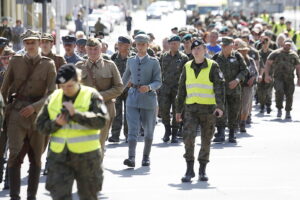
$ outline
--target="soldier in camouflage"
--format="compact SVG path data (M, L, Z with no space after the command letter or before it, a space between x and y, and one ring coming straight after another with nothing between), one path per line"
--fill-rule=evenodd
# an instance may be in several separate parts
M182 178L182 182L190 182L195 175L194 170L194 154L195 138L197 134L197 127L201 125L201 147L198 158L200 164L199 173L199 177L200 181L206 181L209 179L206 175L206 166L209 161L210 147L211 141L215 128L216 116L220 117L223 115L224 105L224 77L217 63L209 59L205 58L206 47L203 40L195 40L192 45L192 51L194 58L193 60L186 63L182 72L179 83L178 92L176 100L176 121L182 121L182 113L184 108L184 123L183 138L185 146L185 151L184 158L186 159L187 169L185 176Z
M229 143L236 143L235 132L238 126L238 119L239 113L241 106L241 87L240 82L244 81L245 77L248 73L248 70L245 62L241 54L233 50L233 39L229 37L223 37L221 42L222 46L222 51L214 56L213 59L219 64L220 68L224 75L225 79L225 113L222 118L217 119L217 129L218 131L213 141L219 143L225 141L225 129L228 117L229 139Z
M272 79L270 73L271 68L273 68L274 77L274 81L275 95L276 106L278 110L277 117L281 118L282 114L283 102L285 96L286 100L286 104L285 106L286 114L285 119L291 119L291 115L290 112L292 109L293 100L293 96L295 88L294 79L294 73L296 68L297 72L298 81L297 83L300 87L300 61L297 53L291 50L292 40L287 38L284 42L284 46L281 48L272 52L269 56L266 63L265 74L265 82L270 83Z
M165 128L165 133L163 139L164 142L168 142L170 139L170 135L172 135L171 143L178 143L177 136L178 128L179 128L175 118L175 98L177 93L178 85L178 81L184 65L189 59L185 54L179 51L180 43L180 36L175 35L170 37L169 41L170 51L164 53L161 57L162 79L162 86L160 89L159 104L159 108L162 119L162 123L164 124ZM173 118L172 116L172 128L170 122L170 111L172 107Z
M97 200L97 193L101 190L103 181L102 156L99 138L100 129L105 125L105 122L108 118L107 110L101 95L93 88L80 85L74 64L66 64L59 69L56 81L59 85L61 89L55 90L52 95L48 98L37 118L36 123L37 128L40 133L47 136L51 135L50 150L48 157L49 169L46 184L46 189L50 191L51 196L53 200L68 199L72 199L72 186L75 179L77 182L78 194L81 199Z

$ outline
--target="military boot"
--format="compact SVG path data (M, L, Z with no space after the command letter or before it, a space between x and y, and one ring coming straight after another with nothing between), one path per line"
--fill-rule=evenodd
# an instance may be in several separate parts
M127 167L131 167L134 168L135 166L135 157L129 157L129 158L124 160L123 164L129 166Z
M31 164L29 170L28 182L27 193L27 200L36 200L36 196L38 188L40 175L41 169L40 167Z
M8 168L6 168L5 175L4 184L4 188L2 189L7 190L9 189L9 179Z
M286 111L286 114L285 119L291 119L291 116L290 111Z
M246 121L245 120L241 120L240 123L240 132L242 133L246 133L246 127L245 129L246 125Z
M143 158L142 162L142 166L150 166L150 159L148 155L144 155Z
M194 176L195 178L194 165L194 161L189 161L185 162L187 163L187 169L185 174L184 177L182 177L181 181L184 182L191 182L191 180Z
M267 105L267 109L266 107L267 114L270 114L272 110L271 107L271 105Z
M0 160L0 182L1 184L3 180L4 168L5 160L2 158Z
M217 127L217 132L214 136L216 137L212 140L214 141L212 142L221 143L225 141L225 128L223 127Z
M237 143L236 140L235 134L235 130L234 129L230 129L229 132L229 141L228 139L229 143Z
M183 136L183 130L182 132L183 127L183 123L180 123L179 126L178 133L177 131L177 136L178 138L182 138Z
M178 129L176 128L172 128L172 134L171 143L178 143L177 135Z
M20 167L12 167L7 170L9 170L10 186L10 194L11 200L20 200L20 195L19 197L20 191L20 182L21 184L20 175Z
M277 116L279 118L283 117L282 116L282 110L280 109L278 109Z
M260 112L262 115L265 111L265 109L264 105L261 105L260 108Z
M199 180L202 181L208 181L208 178L206 174L206 165L208 164L204 163L200 163L199 174Z
M169 125L165 125L165 133L163 138L163 142L168 142L170 140L171 130L171 126Z

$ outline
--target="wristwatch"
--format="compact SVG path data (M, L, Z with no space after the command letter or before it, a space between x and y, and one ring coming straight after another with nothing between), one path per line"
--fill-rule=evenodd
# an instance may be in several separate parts
M235 79L239 84L240 80L239 78L238 78Z

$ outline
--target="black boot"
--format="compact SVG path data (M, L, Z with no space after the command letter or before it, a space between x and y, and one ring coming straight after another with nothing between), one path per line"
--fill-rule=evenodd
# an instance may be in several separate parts
M217 131L218 131L214 136L216 137L212 140L214 141L212 142L221 143L225 141L225 128L223 127L217 127Z
M170 140L171 130L171 126L169 125L165 125L165 133L163 138L163 142L168 142Z
M234 129L230 129L229 132L229 141L228 139L229 143L237 143L236 140L235 134L235 130Z
M179 126L178 133L177 131L177 136L178 138L182 138L183 136L182 127L183 129L183 123L180 123Z
M3 179L4 169L4 165L5 161L2 157L0 160L0 183L2 183Z
M272 110L271 107L271 105L267 105L267 109L266 107L267 114L270 114Z
M38 188L40 175L41 169L41 168L35 165L30 165L29 172L28 180L27 195L27 200L36 200L36 196Z
M171 143L178 143L177 135L178 129L176 128L172 128L172 136Z
M200 163L199 174L199 180L202 181L208 181L208 178L206 174L206 165L208 164L204 163Z
M187 170L184 177L181 178L182 182L191 182L191 180L194 176L195 178L194 165L194 161L189 161L185 162L187 163Z
M281 118L282 114L282 110L280 109L278 109L277 116L279 118Z
M113 142L116 143L120 141L119 137L113 136L109 137L108 140L109 142Z
M240 123L240 132L242 133L246 133L246 127L245 129L246 123L246 121L245 120L241 120Z
M286 114L285 119L291 119L291 116L290 111L286 111Z
M5 174L4 187L3 189L6 190L10 189L9 188L9 179L8 168L6 168Z
M20 195L19 197L20 191L20 182L21 184L20 175L20 167L12 167L7 170L9 170L10 186L10 194L11 200L20 200Z
M43 171L43 175L45 176L48 175L48 161L46 159L45 168Z
M127 167L131 167L134 168L135 166L135 158L133 157L129 157L129 158L124 160L123 164L129 166Z
M265 111L265 109L264 105L261 105L260 108L260 112L262 115Z
M148 155L144 155L143 158L142 162L142 166L150 166L150 160Z

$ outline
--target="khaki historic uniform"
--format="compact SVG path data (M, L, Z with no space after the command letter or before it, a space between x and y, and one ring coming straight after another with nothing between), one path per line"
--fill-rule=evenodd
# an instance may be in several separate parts
M41 54L44 56L50 58L54 61L56 69L57 72L58 70L62 65L67 64L66 59L65 61L64 57L57 55L51 52L49 52L51 53L47 55Z
M28 153L30 164L28 184L28 199L35 197L37 190L41 165L41 158L46 146L46 137L37 133L34 122L37 114L43 105L46 98L50 94L55 90L55 77L56 75L54 62L49 58L39 55L32 59L25 55L24 56L16 55L10 61L1 90L5 103L9 103L8 104L5 112L9 112L7 132L9 144L9 149L10 153L8 162L8 166L10 171L10 178L11 182L10 186L12 199L16 198L17 200L19 193L18 188L20 188L20 169L24 156ZM26 118L20 115L19 111L29 105L32 105L36 111L30 117ZM8 99L15 93L16 93L14 102L8 102Z
M106 60L101 57L101 58L94 63L87 59L88 60L81 61L76 64L76 67L82 70L82 80L81 80L84 85L94 87L99 91L103 98L109 114L110 118L106 123L106 124L101 130L100 139L102 150L104 150L106 140L108 136L109 130L111 126L113 118L114 118L116 113L115 106L115 98L122 94L123 89L123 85L120 74L116 66L113 61Z

